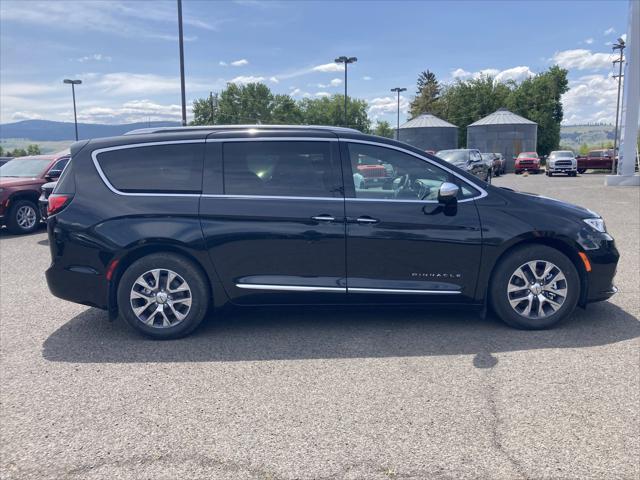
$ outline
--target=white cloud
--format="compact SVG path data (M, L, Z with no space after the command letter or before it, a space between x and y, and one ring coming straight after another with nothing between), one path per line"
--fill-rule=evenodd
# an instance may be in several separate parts
M603 32L603 35L610 35L616 32L616 30L612 27L609 28Z
M175 24L175 6L169 3L154 2L153 8L140 8L130 2L119 0L85 1L80 2L54 1L0 2L0 14L4 21L21 24L38 25L56 29L105 33L125 37L155 39L175 41L177 34L166 34L163 26ZM185 14L183 21L185 25L206 30L217 30L219 24L226 20L221 19L214 22L209 22ZM195 36L185 36L185 41L194 40Z
M613 123L615 119L617 84L614 79L605 75L596 74L584 76L569 82L569 91L563 95L562 99L564 110L564 124L599 122Z
M343 72L345 67L341 64L333 63L328 63L326 64L318 65L311 68L311 71L318 72Z
M229 83L242 84L265 82L265 77L261 76L254 76L248 75L250 76L239 76L229 80Z
M606 69L610 68L612 59L611 54L607 53L594 53L586 49L575 49L571 50L560 51L555 53L551 60L563 68L583 70L588 69Z
M223 61L219 61L219 66L228 66L227 62Z
M78 117L79 121L93 123L130 123L140 121L162 121L179 120L181 116L181 105L173 104L164 105L146 99L126 102L119 107L110 107L98 106L81 109L78 113Z
M82 63L90 61L103 61L110 62L112 61L112 57L98 53L96 54L81 57L76 59L78 62Z
M527 66L519 66L500 71L499 73L495 75L495 80L499 82L505 82L511 80L518 82L520 82L526 79L535 75L535 73Z
M363 75L362 80L368 81L372 80L372 77L370 76L364 76Z
M314 96L319 97L328 97L332 95L328 92L323 91L319 91L314 94Z
M43 119L42 115L39 114L34 112L25 112L17 111L12 114L11 119L13 121L30 120L39 119Z
M451 77L456 80L466 80L471 78L492 77L499 82L505 82L510 80L521 81L535 74L528 66L516 66L502 71L494 68L488 68L474 72L470 72L460 68L451 71Z
M290 93L290 95L294 97L297 96L301 95L303 93L301 89L299 88L293 88Z
M61 80L60 84L42 83L22 83L18 82L14 83L3 83L0 89L3 98L10 96L37 96L52 93L58 91L62 92L64 87Z
M244 59L238 59L240 60L232 61L230 64L230 65L238 67L239 66L244 66L249 64L248 60Z
M368 112L369 116L373 121L386 114L396 113L398 105L396 96L387 96L385 97L379 97L371 99L368 103L369 107ZM401 94L400 99L400 109L403 114L409 109L409 99Z
M472 73L465 70L461 68L454 69L451 73L452 78L457 79L464 79L469 77L472 76Z
M269 79L270 82L277 84L279 83L279 79L277 77L273 76L272 75Z
M325 88L336 87L341 85L343 81L339 78L335 78L330 81L330 82L325 84L321 83L316 84L313 86L317 86L319 88Z
M594 39L592 38L588 38L584 40L584 44L585 43L588 45L590 45L594 43Z
M163 76L152 74L140 74L124 72L106 74L88 82L86 86L90 88L94 86L103 91L116 95L143 95L167 93L175 93L180 91L180 83L178 77ZM186 88L190 91L203 91L216 86L209 83L196 80L189 80Z

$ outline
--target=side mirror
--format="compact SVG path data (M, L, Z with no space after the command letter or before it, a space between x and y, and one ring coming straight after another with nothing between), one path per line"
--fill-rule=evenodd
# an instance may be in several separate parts
M442 204L447 205L457 202L457 196L459 192L459 187L455 184L447 182L441 183L438 193L438 202Z
M50 181L58 179L61 175L62 171L60 170L51 170L46 174L45 178Z

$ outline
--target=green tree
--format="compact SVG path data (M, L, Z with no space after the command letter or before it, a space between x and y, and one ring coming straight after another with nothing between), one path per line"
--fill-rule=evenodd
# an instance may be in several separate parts
M271 122L275 124L297 125L303 123L303 115L301 109L293 98L288 95L275 95L271 107Z
M582 144L579 149L579 155L584 156L586 156L588 153L590 149L589 145L585 144Z
M389 138L395 138L395 129L392 128L389 122L385 121L377 121L376 125L373 131L373 134L379 136Z
M304 98L299 104L305 124L318 125L345 126L344 117L344 95L334 95L329 97L323 97L315 99ZM348 97L347 105L348 115L346 126L357 129L366 133L370 131L371 122L367 114L367 103L363 100Z
M441 87L434 73L428 70L420 73L417 80L417 90L416 95L410 104L409 115L411 119L423 113L439 113L439 108L438 101L441 91Z
M567 70L561 68L556 65L551 67L546 71L525 80L512 91L506 106L512 111L538 124L538 133L537 150L540 155L547 155L559 146L560 139L560 127L563 116L563 106L561 100L562 95L568 91Z
M220 122L217 121L218 115L218 107L219 97L218 93L211 93L208 97L200 99L194 99L192 107L194 118L191 124L194 125L214 125Z
M2 146L0 146L0 156L4 156L4 150Z
M26 156L27 154L26 150L22 148L15 148L12 152L8 152L8 156L15 157L19 157Z
M41 154L41 150L38 144L29 144L26 151L28 155L39 155Z

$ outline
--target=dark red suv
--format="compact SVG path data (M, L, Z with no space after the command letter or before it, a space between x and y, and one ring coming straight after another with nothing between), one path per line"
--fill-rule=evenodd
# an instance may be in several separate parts
M59 154L18 157L0 166L0 224L5 224L11 233L18 234L30 233L36 229L40 221L41 217L38 207L38 199L40 195L40 189L43 184L58 178L69 160L69 152L63 152Z

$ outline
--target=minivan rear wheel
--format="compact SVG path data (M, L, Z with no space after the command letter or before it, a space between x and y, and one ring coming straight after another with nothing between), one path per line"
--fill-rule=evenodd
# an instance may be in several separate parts
M118 309L129 325L146 336L157 339L171 339L183 337L193 331L203 319L207 311L209 300L207 283L199 269L190 261L181 256L169 253L155 253L137 260L125 270L118 285Z
M544 329L553 326L568 316L575 309L580 293L580 281L578 273L572 261L560 251L544 245L526 245L508 253L496 268L491 281L490 296L491 305L498 316L509 325L523 329Z

